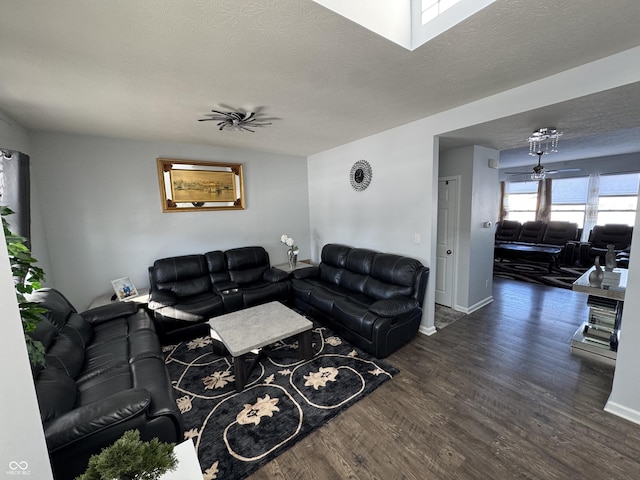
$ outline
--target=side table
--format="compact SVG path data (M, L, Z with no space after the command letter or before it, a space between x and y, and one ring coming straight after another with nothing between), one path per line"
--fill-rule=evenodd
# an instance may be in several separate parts
M190 439L175 445L174 452L178 461L177 470L163 474L159 480L183 480L187 479L192 480L202 480L203 476L201 471L201 467L198 460L193 441Z
M276 268L285 272L290 273L295 270L312 267L313 265L304 261L299 261L293 269L292 269L288 263L279 264L277 265L273 265L273 268Z
M127 298L122 301L129 302L134 302L138 304L142 307L146 307L148 303L149 297L149 289L139 289L137 296ZM113 292L108 294L104 294L96 297L90 305L89 309L95 308L109 304L113 301L118 301L116 300L112 300Z

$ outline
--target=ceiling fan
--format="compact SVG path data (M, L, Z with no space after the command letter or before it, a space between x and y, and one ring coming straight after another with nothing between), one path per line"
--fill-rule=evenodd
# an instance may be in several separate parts
M520 172L504 172L508 175L530 175L532 180L540 180L544 179L547 174L553 174L563 172L574 172L581 170L578 168L570 168L551 170L546 169L541 163L541 158L544 152L540 150L534 153L538 156L538 163L532 169L532 171Z
M254 127L263 127L272 124L265 120L272 120L272 118L259 118L263 107L258 107L251 111L242 109L235 109L231 108L231 111L225 111L213 109L210 114L205 114L206 118L199 119L198 121L216 121L220 131L225 129L242 131L255 132ZM220 105L226 108L230 108L223 105Z

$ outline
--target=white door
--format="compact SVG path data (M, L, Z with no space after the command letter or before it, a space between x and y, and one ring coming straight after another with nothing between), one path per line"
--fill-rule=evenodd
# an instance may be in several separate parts
M457 211L458 185L455 179L440 180L438 184L438 205L436 263L436 273L435 277L436 285L435 302L447 307L453 307L453 295L455 275L455 241L457 234L457 227L456 223Z

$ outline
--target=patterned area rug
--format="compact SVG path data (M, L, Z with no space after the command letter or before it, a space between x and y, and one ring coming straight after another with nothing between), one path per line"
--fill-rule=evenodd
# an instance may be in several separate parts
M283 358L261 360L254 370L244 390L236 394L231 358L218 355L213 352L211 337L204 337L165 348L166 363L174 388L175 398L185 420L185 439L193 438L205 480L220 479L230 480L244 478L271 460L315 429L321 426L338 413L359 400L399 372L396 368L355 348L327 329L320 327L313 330L314 357L307 361ZM295 338L278 343L275 347L283 350L296 348Z
M494 276L518 280L568 289L572 289L572 283L580 277L589 268L575 266L567 267L569 266L553 267L551 272L548 271L548 263L544 263L522 260L512 261L506 260L494 262Z

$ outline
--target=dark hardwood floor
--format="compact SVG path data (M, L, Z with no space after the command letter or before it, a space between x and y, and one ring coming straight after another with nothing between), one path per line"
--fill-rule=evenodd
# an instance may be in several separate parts
M396 377L307 437L252 475L250 479L449 479L640 479L640 426L605 412L603 408L610 393L614 368L572 355L569 349L570 339L587 314L586 295L567 290L495 278L493 303L461 319L430 337L421 335L387 360L401 370Z

